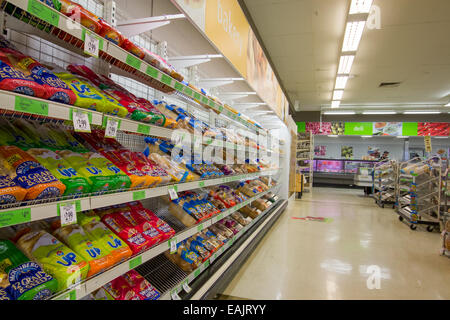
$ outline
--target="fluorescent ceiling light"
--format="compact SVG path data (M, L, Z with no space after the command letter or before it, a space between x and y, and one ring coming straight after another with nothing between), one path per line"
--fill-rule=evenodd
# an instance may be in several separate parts
M344 91L342 90L335 90L333 94L333 96L332 100L341 100L343 96Z
M446 104L445 107L450 107L450 102Z
M338 108L340 105L340 101L332 101L331 108Z
M444 136L436 136L432 138L441 139L448 139L448 137Z
M337 76L335 84L335 89L345 89L347 81L349 77L350 76L344 75L346 76Z
M353 111L343 111L337 112L331 111L329 112L327 111L322 113L325 115L353 115L356 113Z
M373 2L373 0L352 0L350 8L349 14L368 13L369 13Z
M442 112L438 111L405 111L404 114L439 114Z
M409 138L409 136L396 136L396 138Z
M332 137L335 138L339 136L337 135L328 135L328 137Z
M355 55L342 55L340 58L340 60L338 70L338 74L349 74L351 70L352 65L354 60Z
M347 22L344 39L342 50L343 52L350 51L357 51L362 35L365 25L366 21L355 21L351 22Z
M368 115L380 115L391 114L395 114L398 112L394 111L365 111L361 114Z
M372 138L372 136L360 136L363 138Z

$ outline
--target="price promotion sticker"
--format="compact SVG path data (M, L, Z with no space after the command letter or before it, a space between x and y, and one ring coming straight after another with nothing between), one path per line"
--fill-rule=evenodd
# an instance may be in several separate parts
M87 112L83 112L78 110L79 111L73 111L72 118L75 132L86 132L90 133L91 131L89 120L89 115Z
M106 122L105 135L106 138L114 138L118 135L117 134L119 127L119 121L115 119L111 118L108 117Z
M183 285L183 288L186 293L188 293L192 290L191 289L188 284L187 279L186 281Z
M58 205L58 208L60 216L61 222L61 226L66 226L71 224L75 224L77 221L76 207L76 203L74 202L69 202L71 203L62 204Z
M175 186L171 187L169 187L168 190L169 195L172 201L173 200L178 199L177 190L176 192L177 187Z
M94 57L98 58L99 54L100 43L100 39L96 36L92 34L89 32L85 32L84 47L84 51L85 53Z

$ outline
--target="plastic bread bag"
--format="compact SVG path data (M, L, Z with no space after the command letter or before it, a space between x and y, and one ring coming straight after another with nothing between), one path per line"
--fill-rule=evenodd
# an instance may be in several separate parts
M20 121L8 121L5 119L0 119L1 133L1 139L3 145L11 145L16 146L23 150L26 150L33 147L39 146L40 143L38 138L34 132L31 136L27 130L23 130L20 126L15 125L15 123L20 124Z
M139 231L131 225L117 212L111 212L113 213L108 213L102 216L102 222L124 241L132 251L134 255L135 254L147 249L149 247L149 243Z
M88 166L91 164L102 171L100 173L109 178L113 179L112 185L111 183L109 190L119 190L126 189L130 188L131 184L130 178L113 163L108 159L102 155L98 153L94 152L83 153L83 156L86 157Z
M100 89L96 88L88 79L65 72L57 72L56 75L71 88L77 97L74 105L78 107L100 112L121 117L125 117L128 112L118 101L108 95L102 93Z
M184 78L180 73L175 70L176 69L164 60L164 59L145 48L141 48L144 54L143 60L152 65L158 69L171 76L180 82L182 82Z
M207 229L202 231L201 235L209 239L210 240L215 241L216 244L220 244L220 246L224 246L223 245L227 240L227 238L221 234L215 233L211 230L209 229Z
M84 154L73 152L69 150L59 150L55 152L69 163L80 174L86 178L90 185L90 192L94 193L97 192L102 192L113 189L117 183L117 180L111 175L107 175L102 171L106 168L99 168L92 163L88 162L87 158L89 155L85 156Z
M81 225L86 232L90 238L94 239L99 242L109 251L112 258L112 264L116 264L126 260L132 255L132 251L123 240L122 240L117 236L100 221L93 219L89 219L91 220ZM83 219L78 218L79 221Z
M189 173L188 171L182 169L173 161L167 156L162 156L156 153L152 153L147 157L163 168L171 177L171 178L177 182L184 182L186 179Z
M177 127L177 123L175 119L166 114L157 108L149 101L143 98L137 98L137 102L138 102L150 112L151 112L155 114L161 115L165 117L165 120L164 127L172 129L174 129Z
M28 71L35 81L43 87L45 92L43 98L53 101L73 105L76 99L76 96L70 88L65 83L49 70L34 59L19 52L13 49L3 49L4 52L13 56L17 61L17 65L21 71Z
M238 211L231 213L232 218L234 219L240 224L244 226L245 226L252 222L252 219L249 217L245 217L240 213Z
M143 218L142 215L138 214L129 207L128 206L119 211L124 219L140 233L142 234L144 238L148 241L148 247L151 247L158 243L162 240L163 235L152 225L150 221Z
M0 169L0 205L14 203L22 200L26 197L27 190L19 186L7 173L1 166Z
M257 199L251 203L251 205L260 210L263 211L267 210L270 206L270 202L267 201L262 199Z
M60 156L54 152L50 150L41 148L33 148L26 151L34 157L54 175L57 179L63 183L66 187L65 191L63 195L78 195L90 192L90 186L86 178L80 174L66 161Z
M89 269L87 277L94 275L103 271L113 265L114 261L113 257L109 255L110 252L99 242L94 239L90 239L82 227L77 224L73 224L65 226L60 226L60 220L56 220L54 226L55 230L53 234L81 257L89 264Z
M175 200L175 202L171 202L169 205L169 211L170 213L187 227L191 227L195 225L197 222L197 220L184 210L182 206L179 202Z
M40 83L36 82L29 71L21 69L16 58L4 48L0 48L0 90L12 91L18 93L36 97L40 98L44 98L46 93L44 88Z
M161 294L143 277L139 273L133 269L129 271L121 276L135 292L139 296L141 300L155 300L159 298Z
M251 206L248 205L243 207L238 211L240 212L246 216L251 218L254 219L259 216L260 213L261 215L261 210L254 208Z
M89 264L78 255L50 234L42 230L40 231L32 231L21 236L17 241L17 245L27 257L41 265L45 271L58 280L58 291L65 290L70 286L79 282L86 278L89 268Z
M99 33L101 26L98 17L80 5L71 1L67 0L56 0L55 2L60 3L60 5L54 8L58 9L59 6L59 11L65 15L71 18L79 23L83 26L95 33Z
M131 156L137 168L151 177L152 183L148 186L151 187L156 186L162 183L165 184L171 181L171 177L167 173L166 171L159 166L153 161L149 159L141 152L131 152Z
M115 28L110 25L104 20L100 17L99 21L101 28L98 34L108 40L121 47L124 40L124 39L123 35Z
M208 259L211 255L211 253L202 242L195 240L196 239L192 237L187 239L186 240L185 244L188 249L196 253L200 258L202 262Z
M28 200L52 198L60 197L65 191L66 186L55 177L35 159L29 154L14 146L0 146L0 155L2 163L7 173L18 185L27 190L24 200Z
M129 39L125 38L121 46L123 49L131 53L140 59L143 59L145 55L145 54L141 47L140 47L131 41Z
M114 300L140 300L140 298L135 292L122 277L119 277L106 284L102 287Z
M48 298L57 291L58 283L52 276L43 271L41 267L36 263L31 261L9 240L0 240L0 288L4 293L0 292L0 301L5 296L12 300L43 300Z
M103 288L105 287L102 287L92 293L94 300L111 301L112 301L116 300Z
M200 258L195 252L188 250L184 243L182 242L177 244L177 252L172 254L168 250L164 252L165 256L179 267L184 271L189 273L193 271L198 267L201 262Z
M210 230L217 235L218 233L227 239L232 238L234 234L233 232L222 224L221 223L217 223L209 227Z
M219 241L216 237L207 236L208 230L207 230L195 235L194 234L194 239L199 242L201 242L206 249L207 250L211 253L215 252L218 249L222 246L223 246L223 242Z
M172 119L176 119L178 118L178 114L175 112L174 112L173 108L167 108L168 104L164 101L152 100L152 105L163 114L168 118Z
M130 204L133 211L133 215L140 215L144 219L150 222L152 226L160 232L162 236L160 240L161 242L166 240L170 238L175 235L175 231L168 223L161 219L153 212L149 209L142 206L139 202L135 203L134 202Z

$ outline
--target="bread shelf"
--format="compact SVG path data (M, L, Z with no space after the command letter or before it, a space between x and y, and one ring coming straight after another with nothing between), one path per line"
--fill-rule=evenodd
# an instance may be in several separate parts
M190 182L166 185L157 187L130 191L117 192L72 199L66 199L59 201L34 203L20 207L20 203L14 204L19 206L15 207L11 205L4 209L0 210L0 228L58 216L58 210L60 206L69 202L75 202L77 207L77 211L83 211L108 206L167 195L169 188L174 188L179 192L236 181L247 179L254 179L258 177L277 174L278 170L267 170L259 172L240 175L226 176L221 178L201 180Z
M270 209L279 204L279 200L277 203L273 204L266 210L256 217L251 223L246 226L232 238L227 241L223 246L208 259L201 264L197 269L192 272L185 278L180 281L174 286L169 290L161 295L160 300L172 300L172 294L176 293L177 294L181 293L184 289L183 286L185 283L189 284L192 282L216 260L225 252L244 234L254 225L268 213Z
M266 131L247 121L238 115L228 110L222 105L178 81L149 64L111 42L101 37L103 44L101 51L99 49L99 58L119 69L126 72L134 78L138 78L140 82L150 85L156 81L158 85L165 89L170 88L212 109L231 120L243 125L247 128L258 133L266 135ZM4 11L11 16L16 18L18 8L34 17L27 24L18 18L15 22L20 21L18 29L22 30L33 28L34 33L46 40L61 45L70 50L78 54L83 53L84 43L84 37L86 33L92 33L88 29L54 9L37 0L9 0L5 2ZM26 24L27 28L21 26Z
M211 218L200 223L194 226L177 233L171 238L141 253L136 255L121 263L91 278L84 281L65 291L51 298L54 300L76 300L80 299L116 278L144 263L169 249L174 240L177 244L178 243L207 228L213 224L263 196L278 186L273 186L268 190L260 193L255 196L216 215Z

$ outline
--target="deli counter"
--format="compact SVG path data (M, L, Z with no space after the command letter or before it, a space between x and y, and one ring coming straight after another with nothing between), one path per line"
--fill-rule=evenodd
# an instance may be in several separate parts
M326 184L337 185L335 184L346 185L372 186L373 176L373 167L379 160L365 160L343 159L333 159L317 158L313 160L314 184L320 185L321 184ZM307 171L310 169L306 168L301 171ZM306 164L309 161L305 161Z

